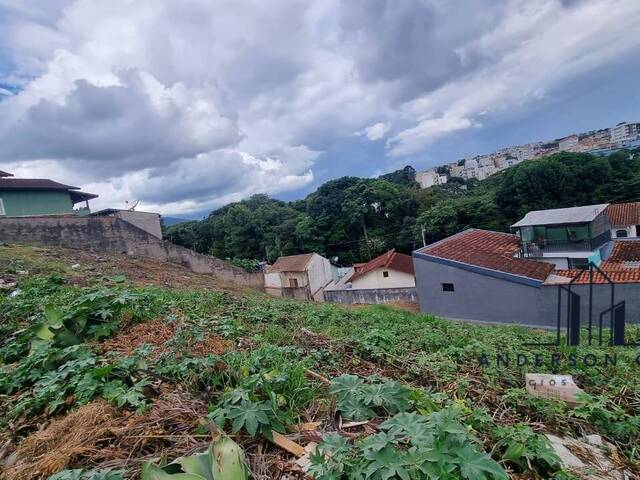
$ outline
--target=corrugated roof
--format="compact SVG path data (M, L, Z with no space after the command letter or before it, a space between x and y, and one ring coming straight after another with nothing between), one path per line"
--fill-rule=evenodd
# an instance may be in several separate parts
M640 240L616 240L611 254L608 259L602 262L599 267L614 283L640 283L640 267L634 266L635 262L640 261ZM577 279L572 284L589 284L589 270L555 270L555 274ZM608 283L605 277L598 272L594 272L593 278L594 284L604 284Z
M0 178L7 177L13 177L13 174L0 170Z
M269 273L280 272L298 272L305 271L307 265L313 255L312 253L279 257L275 263L269 268Z
M524 218L511 226L516 227L547 225L562 224L585 223L593 221L596 217L606 209L609 204L600 204L566 208L542 210L532 211L526 214Z
M47 190L79 190L79 187L66 185L47 179L33 179L11 178L0 178L0 189L24 189Z
M627 202L629 203L611 204L607 207L606 212L610 219L612 226L617 226L640 225L640 202Z
M352 281L367 274L375 269L382 268L399 271L413 275L415 275L413 263L411 256L395 252L395 248L364 264L357 264L359 269L350 277L348 281Z
M553 265L548 263L515 257L520 247L518 236L510 234L476 229L469 229L418 250L420 253L467 264L542 281L546 279L553 269Z

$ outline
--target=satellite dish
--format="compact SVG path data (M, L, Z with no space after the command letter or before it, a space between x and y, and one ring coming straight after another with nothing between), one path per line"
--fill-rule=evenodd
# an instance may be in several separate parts
M136 200L130 203L129 201L125 201L127 211L135 211L135 209L139 203L139 200Z

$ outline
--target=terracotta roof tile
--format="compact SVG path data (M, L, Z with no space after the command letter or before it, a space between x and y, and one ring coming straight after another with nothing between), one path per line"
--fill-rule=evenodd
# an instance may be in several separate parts
M514 256L520 250L518 236L510 234L476 229L469 229L448 238L418 250L418 252L442 258L538 280L545 280L554 268L552 264L528 259L518 258Z
M413 261L411 256L395 252L395 248L389 251L364 264L355 264L359 266L357 270L349 279L350 282L378 268L382 268L400 271L406 273L413 275L415 274L413 265Z
M640 202L628 202L630 203L610 204L607 208L606 212L610 219L611 225L615 226L636 225L640 225Z
M313 255L312 253L279 257L275 263L269 268L270 273L281 272L298 272L305 271L307 265Z
M640 283L640 267L636 266L632 266L627 262L636 262L640 261L640 240L616 240L615 244L612 252L608 259L602 262L599 267L613 283ZM589 270L557 270L552 273L571 278L575 277L574 284L589 284ZM604 276L598 272L594 272L593 278L594 284L606 284L608 282Z

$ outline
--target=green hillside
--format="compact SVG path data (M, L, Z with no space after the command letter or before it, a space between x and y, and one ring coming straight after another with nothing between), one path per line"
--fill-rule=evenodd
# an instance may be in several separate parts
M415 182L415 170L411 167L374 179L343 177L327 182L301 201L285 202L273 199L265 195L256 195L247 200L230 204L212 212L205 220L185 223L168 228L168 238L178 244L222 258L265 259L272 261L279 256L314 251L331 258L338 257L338 263L346 265L365 260L394 247L403 252L409 252L422 244L421 227L426 227L426 242L435 241L469 227L508 231L510 225L530 210L640 199L640 155L622 150L607 157L598 157L587 154L562 153L537 160L528 161L498 173L483 182L453 178L445 185L421 190Z
M167 460L205 450L211 439L200 421L215 422L244 449L253 479L279 479L291 470L295 457L273 444L273 431L285 433L302 445L318 441L321 454L311 456L311 471L317 480L360 478L364 470L373 479L511 479L536 478L570 479L579 478L563 470L542 433L571 435L600 434L618 448L617 466L638 472L640 431L640 379L632 348L617 351L617 366L602 364L607 348L561 346L546 351L535 367L537 349L524 344L547 339L547 333L518 327L463 324L383 306L359 308L275 299L256 292L233 289L197 289L203 278L178 266L166 265L161 273L154 266L127 257L101 254L96 262L90 254L68 250L0 246L0 278L17 283L18 294L0 293L0 463L8 480L43 478L113 480L138 477L143 462ZM570 373L586 393L577 407L530 396L524 389L525 371ZM529 357L528 367L516 366L517 352ZM590 354L599 360L594 367L581 360ZM508 365L496 363L496 356L512 358ZM640 330L629 331L632 340L640 340ZM171 281L180 281L179 289L166 286ZM490 361L482 367L482 354ZM553 363L554 352L562 361Z

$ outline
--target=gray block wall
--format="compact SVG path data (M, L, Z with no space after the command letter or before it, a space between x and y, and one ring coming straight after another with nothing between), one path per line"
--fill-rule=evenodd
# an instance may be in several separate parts
M326 302L350 304L381 304L399 301L406 302L418 302L417 290L414 286L409 288L370 289L353 289L333 290L325 289L324 294L324 298Z
M159 239L147 232L117 217L0 217L0 242L9 243L48 245L97 251L120 253L150 258L182 265L195 272L212 274L222 279L239 285L260 288L264 288L264 276L260 273L252 274L214 257L203 255L188 249Z
M557 327L558 286L535 286L518 283L462 269L455 266L432 262L414 256L414 265L416 273L416 282L421 311L445 318L501 324L512 324L535 327L552 328ZM615 289L615 302L626 300L627 323L640 323L640 284L616 284ZM593 294L593 321L597 322L600 313L610 306L610 287L605 285L594 285ZM589 286L585 285L574 285L571 290L581 295L581 316L583 327L588 323ZM567 293L562 296L562 326L566 326ZM455 292L443 292L442 283L453 283Z

